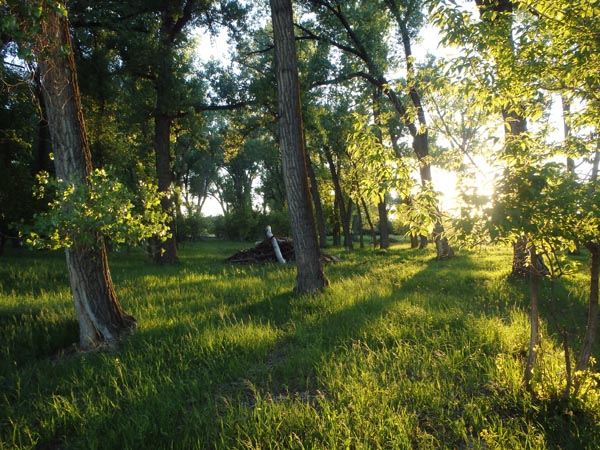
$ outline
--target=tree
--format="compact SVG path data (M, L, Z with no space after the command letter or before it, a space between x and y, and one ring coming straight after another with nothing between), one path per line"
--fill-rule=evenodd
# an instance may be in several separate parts
M76 187L87 184L92 171L91 157L82 110L65 3L61 1L47 1L41 0L29 5L30 9L24 8L17 2L11 5L12 11L20 18L21 31L32 36L31 49L39 67L41 85L54 153L56 177ZM74 244L66 250L67 268L80 330L80 343L83 348L90 348L104 343L113 344L124 334L137 327L135 318L124 312L115 293L109 269L106 250L102 237L73 234L70 238ZM32 17L38 18L40 22L31 27Z
M307 4L318 17L318 23L298 24L307 38L316 39L328 44L344 55L341 59L344 63L333 78L322 83L332 83L358 78L363 80L382 92L389 101L399 118L405 125L412 139L412 149L419 163L419 172L423 186L431 183L431 160L428 147L428 132L425 114L417 86L414 81L414 59L410 44L411 33L415 31L408 28L408 21L416 23L421 14L419 2L407 2L405 15L401 14L400 2L385 2L391 12L393 20L399 20L400 34L403 41L410 83L404 86L399 85L385 75L393 56L387 47L385 35L389 30L390 21L378 1L369 1L352 3L335 0L307 0ZM437 256L442 257L450 256L451 252L444 234L442 225L440 220L436 230L436 240L443 244L436 247L442 252ZM408 101L402 94L403 89L409 92ZM376 40L372 36L382 36ZM427 239L422 240L424 246Z
M194 68L191 59L191 27L205 27L211 30L224 23L233 28L239 24L238 19L244 9L236 2L222 2L198 0L181 0L166 2L154 2L136 1L116 3L109 0L93 2L83 0L76 3L81 16L78 25L85 30L95 30L99 28L107 34L107 47L116 49L116 56L110 61L111 67L116 67L129 78L134 80L135 89L143 92L140 108L144 122L144 151L154 157L154 173L160 192L164 194L161 201L165 212L170 215L171 238L164 242L156 239L151 249L155 260L164 263L177 262L176 228L175 221L178 181L174 168L178 148L172 144L179 128L184 127L188 116L198 116L215 105L206 105L208 99L200 72Z
M297 62L291 0L270 0L271 13L275 50L275 59L278 89L280 132L283 171L297 262L296 292L300 294L308 293L312 294L323 289L327 283L321 265L316 231L310 199L306 168L306 161L303 134Z
M6 243L10 240L16 245L18 230L16 224L22 222L29 223L34 213L40 211L42 205L35 202L31 195L33 185L35 181L32 164L37 165L36 149L40 147L35 146L31 137L36 135L38 130L39 116L33 104L29 100L31 93L28 86L22 81L23 76L17 68L5 67L3 72L0 76L4 83L4 87L11 86L11 88L0 88L0 243L0 256Z
M470 14L457 8L456 2L436 2L443 13L436 15L435 22L444 28L448 41L470 49L467 55L458 59L458 67L476 81L473 85L479 101L496 106L502 114L505 125L505 144L501 156L505 170L495 189L492 236L516 241L513 272L530 277L531 323L529 355L524 374L525 386L532 388L539 338L538 284L541 275L559 276L563 271L559 256L565 250L574 250L579 241L590 251L590 287L586 331L575 369L575 379L573 384L567 345L565 351L567 380L564 396L570 396L572 387L576 393L589 362L591 350L597 331L598 297L598 196L593 173L588 182L573 170L574 157L595 161L598 124L598 88L600 84L598 56L598 25L592 18L598 11L592 1L476 0L480 20L469 20ZM566 142L559 146L548 144L544 128L537 132L527 124L541 121L550 91L578 104L577 113L569 111ZM549 268L539 267L542 255ZM562 164L556 163L557 156L562 160Z

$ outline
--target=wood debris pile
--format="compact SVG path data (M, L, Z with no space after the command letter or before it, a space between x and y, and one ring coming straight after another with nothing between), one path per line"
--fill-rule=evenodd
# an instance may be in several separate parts
M253 264L274 263L278 263L272 243L270 238L266 238L255 246L255 247L239 251L225 260L226 262L234 264ZM283 257L286 261L291 261L295 259L293 240L290 238L277 238L278 243ZM322 253L321 259L322 263L337 262L340 260L335 256Z
M237 264L252 264L273 263L277 263L277 258L274 251L271 239L266 238L254 247L240 251L226 259L226 262ZM289 238L277 238L278 243L283 257L286 261L294 260L295 258L293 241Z

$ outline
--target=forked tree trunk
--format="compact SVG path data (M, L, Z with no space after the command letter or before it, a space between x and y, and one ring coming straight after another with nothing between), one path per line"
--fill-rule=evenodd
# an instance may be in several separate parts
M361 196L361 202L365 216L369 225L373 247L376 248L378 244L376 231L372 220L366 203L364 199Z
M69 25L66 17L59 17L56 10L48 6L44 3L42 33L37 36L34 48L40 71L42 91L54 153L54 162L57 177L75 185L86 184L92 169L91 156L83 116L71 44ZM71 236L74 245L65 251L69 278L80 330L80 343L83 348L89 348L105 343L112 344L124 333L136 327L136 320L123 312L114 290L107 261L105 245L102 239L97 236L94 246L78 244L80 236Z
M590 251L591 256L590 275L590 287L588 305L588 310L586 330L582 347L575 369L576 373L584 371L588 368L589 361L591 356L594 343L596 339L598 325L599 303L599 281L600 259L600 245L596 243L588 242L585 247ZM575 376L575 389L578 388L581 382L581 377Z
M276 72L278 88L279 117L283 172L297 263L296 293L301 294L313 294L323 289L328 284L322 269L313 213L310 203L310 196L307 178L305 150L302 135L302 122L296 50L291 0L270 0L271 13L274 37Z

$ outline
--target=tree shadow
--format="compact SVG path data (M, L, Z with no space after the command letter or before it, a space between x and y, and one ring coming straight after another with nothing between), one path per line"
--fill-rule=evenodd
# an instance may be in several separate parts
M254 416L258 397L277 399L299 398L308 403L325 389L319 377L320 368L339 352L363 340L372 349L389 344L369 337L369 327L384 316L397 314L398 304L424 311L453 311L451 315L422 324L422 336L407 336L407 345L429 334L457 333L472 326L468 315L505 317L514 308L524 309L527 305L527 285L523 282L508 282L504 275L486 276L478 255L468 254L446 261L438 261L423 252L411 271L402 271L405 262L416 257L410 250L398 249L381 256L370 256L365 260L349 258L340 264L328 266L326 270L332 283L331 290L315 297L293 295L291 282L289 291L283 292L265 289L262 298L248 297L248 292L222 286L216 281L184 281L177 287L183 294L165 305L164 315L171 307L178 310L163 326L142 327L136 334L126 339L116 352L85 357L65 365L64 380L85 380L87 366L91 364L97 369L96 392L73 387L74 396L104 397L117 406L88 417L63 423L40 441L39 446L65 444L74 447L85 447L89 436L102 436L106 448L117 444L123 448L167 447L203 448L235 446L236 430L226 428ZM348 303L338 297L347 280L359 279L374 285L391 275L391 265L398 268L386 291L356 296ZM192 259L175 268L174 272L203 267L204 272L216 276L228 269L213 262L210 268L204 267L205 262ZM240 276L265 277L265 269L247 269ZM47 384L37 388L49 398L55 394L55 385ZM214 292L210 300L192 294L203 289ZM399 320L422 321L420 316L403 313ZM188 316L184 322L175 322L183 314ZM151 378L152 386L140 385ZM482 385L487 374L480 374Z

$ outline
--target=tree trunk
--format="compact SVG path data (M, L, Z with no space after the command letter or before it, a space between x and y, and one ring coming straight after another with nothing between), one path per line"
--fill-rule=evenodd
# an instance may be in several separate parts
M385 195L380 195L378 206L379 220L379 225L380 237L379 244L381 249L385 249L389 248L390 244L389 234L388 229L388 214L386 202Z
M410 245L411 249L417 249L419 246L419 236L418 236L415 234L411 234L410 239Z
M569 141L571 136L571 104L570 100L565 95L561 94L562 111L563 121L563 145L569 145ZM575 161L571 157L567 157L567 169L568 173L574 175L575 173Z
M340 216L339 208L337 199L334 196L334 202L332 208L331 222L332 224L332 234L333 246L337 247L341 245Z
M69 25L66 18L58 16L56 10L50 7L45 7L43 12L42 33L36 37L34 52L38 61L42 90L54 153L54 161L57 178L76 185L86 184L92 169L90 149L87 138L71 44ZM83 348L90 348L104 343L113 344L124 333L136 327L136 320L123 312L114 290L108 265L105 246L103 240L97 236L95 245L89 246L79 245L79 236L72 236L73 246L65 251L69 277L80 329L80 343Z
M367 206L365 200L361 197L361 202L365 216L369 225L370 230L371 234L372 242L373 247L376 248L378 244L376 232Z
M342 226L344 233L344 246L346 250L353 250L353 244L352 221L352 217L353 203L351 198L348 198L348 203L346 207L346 212L343 218L343 226Z
M513 0L476 0L475 2L479 10L481 18L489 24L497 28L501 36L491 48L492 54L498 67L501 63L497 57L498 54L508 52L514 55L515 47L512 32L512 28ZM527 123L526 118L517 111L518 104L509 99L502 107L502 115L505 127L505 148L509 149L510 145L515 141L523 134L527 132ZM527 265L527 252L523 250L522 242L520 240L513 245L513 266L512 275L522 277L526 277L528 272ZM486 12L493 12L497 14L486 15Z
M169 194L171 189L172 181L172 167L170 151L170 137L171 119L164 114L157 113L155 116L155 135L154 139L155 157L158 191L164 194L161 200L161 206L164 212L166 212L169 218L168 228L171 236L162 242L156 240L155 245L155 250L152 256L153 260L160 263L172 263L178 260L176 239L175 212L173 206L173 202Z
M346 205L339 178L338 169L335 165L330 149L325 146L324 151L329 166L333 184L334 185L335 199L338 207L344 239L344 245L347 250L351 250L353 248L350 229L351 223L350 224L351 217L352 201L349 197L347 206Z
M444 228L439 220L435 225L433 233L433 236L436 247L437 259L451 258L454 256L454 252L450 246L447 238L444 234Z
M421 182L425 185L431 185L432 181L431 166L429 161L428 132L426 117L420 92L419 91L411 43L411 36L408 29L406 18L401 12L401 8L399 4L396 0L386 0L385 2L396 21L400 31L400 35L404 51L406 64L407 84L410 99L416 113L420 129L417 133L413 133L413 150L419 160ZM438 259L452 257L454 253L449 244L448 240L444 235L445 231L441 219L435 224L434 237ZM426 247L427 243L427 236L421 236L420 248ZM439 205L435 206L439 211Z
M364 240L363 225L361 209L360 205L357 202L356 209L357 207L356 226L356 231L359 235L359 247L364 250Z
M166 240L161 242L155 239L154 246L153 260L160 263L173 263L178 261L176 234L175 212L171 195L171 191L174 178L170 145L172 120L169 106L172 102L170 89L172 75L170 43L168 38L170 34L167 25L163 24L160 32L161 60L157 62L157 77L154 85L156 93L156 102L154 114L154 140L155 164L157 179L158 191L164 195L161 199L161 207L169 218L168 224L170 235Z
M540 342L539 319L539 288L540 268L538 262L538 258L535 247L533 245L530 250L530 264L529 268L530 286L530 336L528 354L524 376L524 383L527 390L532 391L532 383L533 373L537 358L537 352Z
M318 187L317 181L309 154L307 153L307 169L310 181L311 198L312 198L314 207L316 223L319 237L319 244L320 248L327 248L327 236L325 218L323 213L322 202Z
M588 368L588 365L592 352L597 333L599 308L599 281L600 259L600 245L592 242L588 242L585 247L591 252L590 279L590 287L588 305L588 310L586 330L582 347L575 369L576 373L584 371ZM575 389L577 389L582 381L580 377L575 376Z
M529 270L527 268L527 236L522 236L513 243L513 255L512 270L511 275L520 278L525 278L529 274Z
M592 190L596 188L595 187L597 183L600 158L600 139L597 144L596 150L594 156L593 165L591 174L590 179L590 185Z
M307 178L306 161L302 130L303 129L300 102L300 93L294 32L292 4L290 0L270 0L271 14L273 27L275 51L276 75L278 87L280 139L284 180L288 202L297 266L296 290L298 294L313 294L323 289L328 284L322 269L313 213L310 203L310 196Z

